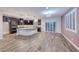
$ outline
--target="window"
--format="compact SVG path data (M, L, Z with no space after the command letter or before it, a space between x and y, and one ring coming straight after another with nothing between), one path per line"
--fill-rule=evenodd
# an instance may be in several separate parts
M55 32L55 26L56 28L55 23L56 22L46 22L46 31L49 32Z
M70 12L66 14L65 19L65 26L66 30L73 31L71 32L76 32L76 8L74 9Z

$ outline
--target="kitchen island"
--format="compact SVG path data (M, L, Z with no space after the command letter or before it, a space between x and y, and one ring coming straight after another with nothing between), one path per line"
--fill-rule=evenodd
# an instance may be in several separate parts
M36 33L37 33L37 27L33 25L19 25L17 28L17 35L21 35L25 36L32 35Z

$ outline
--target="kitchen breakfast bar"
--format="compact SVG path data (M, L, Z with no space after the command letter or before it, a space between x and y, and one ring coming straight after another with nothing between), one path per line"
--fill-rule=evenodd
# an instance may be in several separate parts
M32 25L19 25L17 28L17 35L21 35L26 36L32 35L36 33L37 33L37 27Z

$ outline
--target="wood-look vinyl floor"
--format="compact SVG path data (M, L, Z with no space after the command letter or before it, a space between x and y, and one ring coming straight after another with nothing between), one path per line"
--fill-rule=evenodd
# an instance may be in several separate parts
M4 38L5 39L0 40L0 51L3 52L75 52L73 51L77 52L77 51L72 45L68 43L64 37L60 34L51 33L41 32L43 33L38 33L31 36L19 36L21 35L17 36L16 34L5 35Z

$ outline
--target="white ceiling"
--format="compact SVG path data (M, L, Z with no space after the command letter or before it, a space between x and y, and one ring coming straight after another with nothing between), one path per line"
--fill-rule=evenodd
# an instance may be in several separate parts
M10 11L23 12L25 13L26 11L27 15L35 16L39 16L43 17L45 16L41 13L46 10L46 7L3 7L5 8L2 7L1 9L9 10ZM52 14L52 17L58 16L62 16L65 12L67 12L68 9L69 11L69 7L49 7L48 10L56 10L58 11L54 14Z

